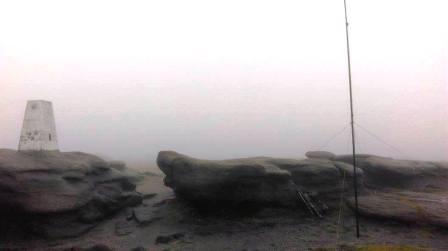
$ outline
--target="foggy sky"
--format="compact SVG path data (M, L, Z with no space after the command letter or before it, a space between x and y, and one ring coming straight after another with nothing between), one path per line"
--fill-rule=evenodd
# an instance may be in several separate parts
M53 102L60 148L64 151L77 150L109 156L114 159L135 160L153 159L159 150L169 149L203 158L226 158L262 155L284 157L302 157L305 151L320 148L338 153L350 153L349 129L344 131L326 146L326 141L349 124L349 106L343 1L327 0L301 1L216 1L212 0L122 1L18 1L0 2L0 148L17 148L26 102L31 99L45 99ZM384 144L361 129L356 129L359 151L401 158L426 159L448 159L448 28L448 3L443 0L348 0L356 122L395 148Z

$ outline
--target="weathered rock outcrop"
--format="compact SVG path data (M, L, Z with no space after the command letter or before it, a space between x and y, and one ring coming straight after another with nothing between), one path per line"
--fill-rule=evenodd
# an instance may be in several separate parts
M157 162L162 171L166 174L165 184L170 187L180 196L189 200L197 202L206 201L235 203L250 202L273 203L289 203L296 198L295 187L289 172L281 169L274 165L266 162L266 158L260 158L242 159L223 161L213 161L196 159L173 152L160 152L158 157Z
M330 206L336 206L341 192L341 183L345 175L345 189L350 190L353 186L353 176L352 155L333 156L330 152L307 152L308 159L299 160L262 157L215 161L195 159L175 152L165 151L159 153L158 164L161 170L166 174L165 183L175 191L178 196L190 200L210 203L215 201L235 203L251 202L258 203L274 203L288 205L296 205L298 201L296 190L298 188ZM433 162L398 160L371 155L363 154L356 156L359 194L359 211L363 216L397 220L412 223L427 224L448 227L448 162ZM349 191L345 193L349 207L354 208L353 192Z
M196 159L170 151L163 151L158 154L157 162L159 167L166 175L165 184L173 189L178 196L197 202L224 202L233 204L246 203L270 203L286 205L298 204L297 188L314 196L323 202L331 206L339 197L341 189L341 180L344 171L347 171L347 176L351 176L350 165L323 159L306 159L302 160L261 157L226 160L217 161ZM361 181L363 171L359 170L358 174ZM347 178L347 183L351 182Z
M357 156L358 165L364 172L364 180L365 186L369 188L359 198L359 211L362 215L373 217L403 221L411 223L426 224L448 227L448 166L446 162L435 162L402 160L398 160L369 155ZM337 156L336 158L351 164L351 159L344 156ZM353 198L349 198L348 203L351 208L354 208L354 202Z
M336 156L336 155L330 152L324 151L309 151L305 153L305 155L306 157L312 159L322 159L333 160Z
M398 160L387 158L372 156L359 161L358 166L363 169L366 175L366 184L372 187L379 188L393 188L410 190L415 191L431 191L435 189L448 189L448 167L442 163L421 161L403 160Z
M398 190L389 190L387 191L377 191L358 197L358 203L359 213L364 216L374 218L399 221L421 225L432 225L440 227L448 227L448 193L427 193ZM354 208L354 199L349 197L348 203L351 208Z
M119 164L115 163L110 164L96 156L79 152L69 152L65 153L56 151L40 152L20 152L3 148L0 152L0 209L4 215L9 215L13 218L20 218L26 224L25 228L44 236L53 237L59 237L76 236L86 231L108 216L125 207L141 203L142 198L140 194L135 191L135 185L131 181L130 177L118 169L123 169L123 164L118 168L114 168Z

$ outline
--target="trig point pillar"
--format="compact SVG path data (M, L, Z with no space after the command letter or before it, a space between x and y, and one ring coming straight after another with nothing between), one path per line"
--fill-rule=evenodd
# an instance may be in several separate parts
M42 100L31 100L27 102L27 104L19 144L19 151L35 151L58 150L57 136L54 116L51 102Z

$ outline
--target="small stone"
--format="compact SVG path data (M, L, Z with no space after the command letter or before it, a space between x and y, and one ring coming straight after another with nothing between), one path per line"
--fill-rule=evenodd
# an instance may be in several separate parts
M86 251L112 251L114 250L106 245L102 244L97 244L89 248L83 249L81 250Z
M143 247L140 246L132 249L130 250L132 251L147 251L147 249Z
M155 243L156 245L161 244L167 244L173 241L181 239L185 236L184 233L175 233L175 234L163 236L161 236L163 235L157 236Z
M155 217L154 214L155 214L152 208L148 207L140 206L141 207L134 208L133 211L133 215L136 221L141 225L145 225L151 223L156 220L160 219L160 217Z
M156 193L151 193L149 194L143 194L143 200L148 200L153 198L158 194Z
M122 220L120 221L118 221L115 225L115 234L119 236L122 236L127 235L133 232L134 231L136 226L134 225L132 221Z

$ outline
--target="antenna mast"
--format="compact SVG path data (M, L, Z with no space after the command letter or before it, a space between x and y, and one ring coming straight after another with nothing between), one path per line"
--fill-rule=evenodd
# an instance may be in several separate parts
M360 237L359 228L359 224L358 201L357 181L356 162L356 157L355 138L354 121L353 102L352 85L351 70L350 53L349 38L349 34L348 25L349 27L347 12L347 7L346 0L344 0L345 23L346 23L345 27L346 33L347 60L348 64L349 91L350 97L350 102L351 122L350 120L351 128L352 143L353 165L353 171L354 175L353 177L355 200L355 206L356 228L356 235L358 239Z

